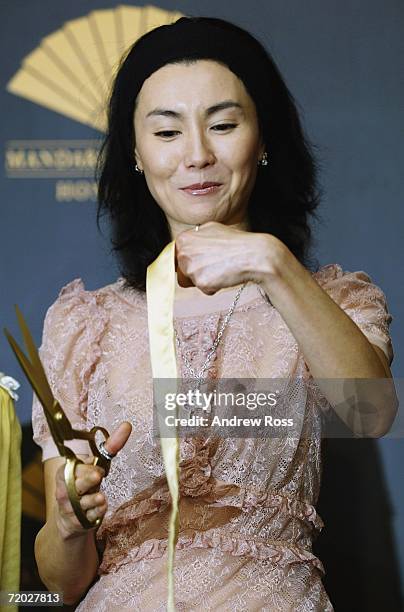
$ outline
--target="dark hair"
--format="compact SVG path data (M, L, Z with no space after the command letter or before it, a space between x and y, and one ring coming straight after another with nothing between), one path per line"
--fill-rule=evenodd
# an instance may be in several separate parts
M227 65L243 82L255 104L262 137L269 155L269 165L259 169L248 207L248 219L251 231L273 234L285 244L302 264L308 267L312 264L309 255L312 239L309 216L318 217L314 212L320 202L320 194L316 184L317 167L307 138L303 132L295 102L271 56L253 36L238 26L223 20L204 17L184 17L172 24L158 27L137 40L122 60L113 85L108 111L108 130L97 161L98 195L97 224L103 214L108 214L111 224L111 241L120 261L121 273L128 286L145 291L147 267L171 240L167 219L149 191L144 177L134 170L135 139L133 118L136 99L145 79L156 70L166 64L207 59L212 59Z

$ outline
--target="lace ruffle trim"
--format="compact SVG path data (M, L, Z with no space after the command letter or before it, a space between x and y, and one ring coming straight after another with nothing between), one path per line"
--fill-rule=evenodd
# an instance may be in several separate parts
M275 508L279 511L298 519L310 522L316 530L321 530L324 525L322 519L317 513L315 507L307 502L294 497L278 493L270 489L263 491L257 488L251 487L240 487L240 491L234 496L227 497L218 501L216 505L229 505L239 507L244 513L260 507Z
M189 535L180 534L176 547L177 550L193 548L217 548L234 556L245 556L262 560L266 559L283 567L295 563L310 563L324 573L324 569L320 560L311 552L295 544L273 540L260 541L253 538L247 538L234 533L224 533L218 529L212 529L205 532L199 532ZM149 539L138 546L134 546L131 550L108 563L104 562L100 565L98 572L100 575L116 571L123 565L145 559L153 559L160 558L166 554L168 544L167 539Z
M195 438L187 442L194 445L194 455L180 462L179 486L180 490L180 516L181 514L181 497L188 506L186 512L194 515L185 515L184 528L180 530L178 547L218 547L234 555L244 555L260 558L268 558L278 562L286 563L316 559L311 553L296 545L281 541L274 541L231 535L218 529L214 513L215 508L219 511L233 508L245 513L252 513L259 508L272 508L289 516L312 524L314 528L319 530L324 526L313 505L294 497L253 487L240 487L234 484L220 481L212 476L210 462L217 448L218 440ZM118 508L109 518L105 518L97 534L97 541L105 543L104 559L99 572L105 573L119 566L130 554L132 559L151 558L163 555L166 548L165 537L154 530L161 521L156 516L167 512L170 506L170 496L165 475L155 481L152 485ZM141 543L130 542L131 536L135 538L139 528L143 533L147 533L147 539ZM192 532L193 536L183 534Z
M315 529L322 530L323 522L313 505L294 496L282 494L272 489L261 489L253 486L241 487L233 483L220 481L212 475L211 461L219 445L219 439L194 437L185 441L191 447L192 456L181 461L179 465L179 484L180 496L196 499L214 507L235 507L246 513L260 507L273 508L290 516L312 524ZM154 482L152 486L140 493L117 509L112 517L103 524L100 529L100 534L113 533L122 526L126 525L143 516L165 509L170 503L170 495L165 475Z

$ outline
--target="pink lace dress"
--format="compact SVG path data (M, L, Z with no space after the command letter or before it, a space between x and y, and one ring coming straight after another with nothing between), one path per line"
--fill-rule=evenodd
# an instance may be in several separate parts
M328 612L334 610L321 582L323 567L312 551L312 540L324 524L314 509L320 487L322 417L329 406L313 382L296 341L279 314L255 283L249 283L242 293L208 373L210 377L273 378L301 377L304 382L299 404L308 434L300 439L283 437L270 439L250 438L181 439L180 488L180 531L175 560L176 610ZM124 288L123 279L95 291L86 291L80 278L66 285L47 313L40 353L53 391L75 428L88 428L99 424L111 431L123 420L131 421L134 429L127 444L113 461L109 475L102 486L109 500L109 509L97 534L97 543L103 551L98 578L78 606L77 611L165 611L167 588L166 575L167 526L170 504L159 441L152 434L152 380L148 340L146 294ZM312 276L349 315L373 344L381 347L391 362L393 355L388 328L391 319L383 293L364 272L344 272L339 265L333 264L322 268ZM173 321L185 353L197 371L201 366L234 297L237 288L224 289L209 297L195 288L177 287ZM43 448L43 460L58 455L39 404L34 396L33 411L34 440ZM70 443L76 453L88 453L87 443L78 441ZM182 355L177 355L178 370L185 377Z

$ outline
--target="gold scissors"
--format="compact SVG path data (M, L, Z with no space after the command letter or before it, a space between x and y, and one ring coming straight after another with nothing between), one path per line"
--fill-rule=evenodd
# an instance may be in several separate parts
M77 457L73 451L64 444L65 440L82 439L88 441L93 455L92 464L102 467L105 471L105 476L107 476L113 456L101 444L101 450L96 443L96 433L101 432L104 437L104 442L110 435L104 427L95 426L90 431L73 429L61 406L54 397L50 387L38 353L27 325L19 308L15 305L18 322L27 348L30 359L28 359L5 327L4 332L16 357L20 364L30 384L43 407L51 434L61 456L65 457L66 461L64 472L65 481L70 501L77 518L85 529L98 528L101 523L102 519L98 518L93 522L89 521L80 504L80 499L75 486L75 470L77 465L84 462Z

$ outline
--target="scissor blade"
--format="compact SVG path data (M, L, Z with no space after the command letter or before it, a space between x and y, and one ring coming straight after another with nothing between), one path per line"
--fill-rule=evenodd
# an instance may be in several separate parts
M47 396L43 394L42 389L36 378L32 365L22 351L18 344L5 327L4 332L16 357L28 380L43 407L46 419L53 439L61 455L65 454L64 440L59 431L61 424L54 421L54 415L58 410L59 406L51 394L50 402ZM71 426L65 416L63 422L67 421L67 425L66 429L72 430ZM72 439L68 437L66 435L65 439Z
M50 388L45 372L32 336L21 312L17 305L15 305L15 309L18 321L28 353L31 363L36 374L36 377L40 382L43 394L50 403L53 403L53 394Z
M45 408L47 398L39 384L36 379L34 370L32 364L28 360L21 349L17 343L5 327L4 332L14 353L34 391L40 400L42 404ZM53 402L53 396L52 399L51 406Z

